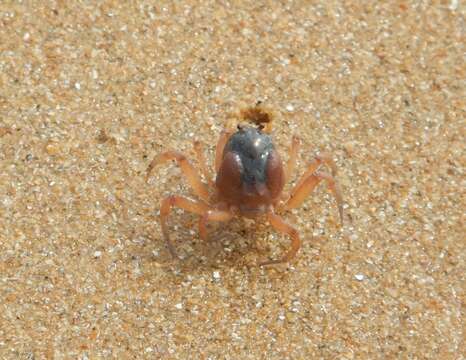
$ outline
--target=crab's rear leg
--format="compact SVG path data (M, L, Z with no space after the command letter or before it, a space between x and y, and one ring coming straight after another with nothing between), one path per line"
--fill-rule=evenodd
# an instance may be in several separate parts
M310 174L306 173L300 181L291 192L288 200L283 206L284 209L287 210L295 208L300 206L304 202L307 197L316 187L319 183L323 180L327 181L328 188L329 188L335 198L337 202L339 213L341 223L343 223L343 202L341 192L339 188L338 184L332 175L322 172L318 171Z
M200 177L194 168L188 160L184 155L176 151L167 151L155 157L150 164L147 170L146 180L148 179L153 169L156 165L164 163L170 160L175 160L178 164L194 191L196 195L200 197L203 201L208 201L209 197L208 188L202 181Z
M262 266L276 264L287 262L291 260L297 253L301 246L301 241L297 230L292 226L284 221L283 218L276 214L271 210L267 215L268 220L273 228L278 232L286 234L290 236L291 240L291 247L289 251L280 259L276 260L271 260L263 262L258 265Z
M203 202L199 201L193 201L186 198L179 196L173 195L165 198L162 202L160 213L160 217L162 230L163 235L166 242L169 250L171 254L174 258L177 258L177 255L172 243L171 243L168 230L167 220L173 206L181 208L189 212L201 215L207 212L211 208Z
M330 155L326 153L324 153L314 157L314 159L308 167L302 176L300 180L296 185L295 188L299 187L307 177L314 173L321 165L327 165L331 170L332 176L336 176L337 169L335 163ZM290 150L290 161L292 158L292 154L293 144ZM287 166L290 167L290 164Z

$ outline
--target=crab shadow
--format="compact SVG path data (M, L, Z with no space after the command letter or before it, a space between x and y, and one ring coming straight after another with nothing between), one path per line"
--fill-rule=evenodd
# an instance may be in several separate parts
M208 227L208 237L205 241L200 238L197 225L198 217L187 214L173 215L170 221L170 239L178 255L178 259L172 257L168 249L167 245L160 232L145 235L156 250L146 258L159 264L164 268L176 269L189 273L202 271L211 272L215 269L224 268L233 268L256 267L259 262L267 257L269 252L265 240L271 229L263 222L246 221L241 218L236 218L227 223L211 223Z

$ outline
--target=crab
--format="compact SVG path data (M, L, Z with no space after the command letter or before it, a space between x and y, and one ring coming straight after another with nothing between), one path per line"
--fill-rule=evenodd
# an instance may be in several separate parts
M281 258L259 262L259 266L286 263L293 259L301 246L301 240L297 229L284 220L280 213L300 206L321 181L325 181L337 202L341 224L343 224L343 202L340 189L336 180L336 165L329 154L322 154L315 157L293 189L287 195L283 191L285 183L290 179L295 167L300 141L297 136L293 136L289 152L288 160L284 168L281 158L274 145L271 137L264 129L264 125L256 123L256 127L238 125L236 130L228 129L223 130L216 145L215 156L215 166L216 176L213 180L204 156L203 150L199 141L194 141L194 150L202 173L207 182L203 182L199 172L193 166L186 156L177 151L167 151L156 156L147 168L147 181L153 169L158 165L173 160L179 165L184 176L199 199L195 201L179 195L170 195L162 200L160 212L160 219L163 236L169 251L174 258L178 258L176 251L170 239L168 228L168 218L172 208L177 207L199 215L199 234L201 239L207 239L207 223L212 222L227 222L236 216L240 216L257 220L266 218L272 227L280 233L288 235L291 239L291 247ZM323 164L331 170L330 174L321 170Z

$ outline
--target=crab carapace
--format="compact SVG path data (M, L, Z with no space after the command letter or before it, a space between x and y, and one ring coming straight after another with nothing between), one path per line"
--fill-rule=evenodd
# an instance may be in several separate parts
M217 143L215 161L216 177L214 181L208 168L199 142L194 142L194 147L201 170L207 182L203 182L200 175L184 155L176 151L167 151L155 157L148 167L147 178L156 165L171 160L175 160L195 193L200 199L195 201L176 195L167 196L162 202L160 216L163 235L171 254L177 258L176 252L170 240L167 222L171 208L175 206L200 215L199 226L200 238L207 238L207 222L227 222L237 215L257 219L266 217L273 228L279 232L289 235L291 239L291 247L281 259L263 261L258 265L267 265L291 261L302 244L297 230L277 213L299 207L322 180L326 181L337 202L341 223L343 219L343 203L340 190L335 179L336 167L331 157L327 155L316 156L295 186L287 195L283 193L284 185L293 173L299 146L299 139L294 136L291 144L287 163L284 167L280 156L273 143L270 135L262 131L263 127L259 127L239 126L236 131L224 130ZM329 166L331 174L321 171L321 165Z

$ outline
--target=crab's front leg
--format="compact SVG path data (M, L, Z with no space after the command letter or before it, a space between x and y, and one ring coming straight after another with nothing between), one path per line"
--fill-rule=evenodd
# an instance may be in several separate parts
M211 209L203 213L199 221L199 232L201 239L206 240L207 238L207 223L212 221L221 222L228 222L234 217L234 213L230 210Z
M301 242L298 231L292 226L284 221L282 217L274 213L273 210L270 210L267 215L268 220L271 225L276 231L289 235L291 239L291 247L289 251L280 259L275 260L271 260L260 263L259 266L263 266L275 264L284 263L290 261L297 253L301 246Z
M323 172L317 171L308 175L304 175L300 182L299 182L291 192L288 200L283 206L284 209L287 210L295 208L301 205L307 197L316 187L321 181L326 180L328 187L337 201L338 209L339 210L340 222L343 223L343 202L341 192L337 182L333 176Z
M196 195L200 197L203 201L208 201L209 197L208 187L203 183L200 177L194 168L188 160L184 155L176 151L167 151L155 157L150 164L147 170L146 180L148 179L153 169L156 165L164 163L170 160L174 160L177 162Z
M169 236L167 221L172 207L175 206L183 209L189 212L197 214L202 215L207 212L210 208L207 204L201 201L193 201L186 198L179 196L173 195L165 198L162 202L160 213L160 217L162 230L163 235L166 242L169 250L171 254L174 258L178 257Z

